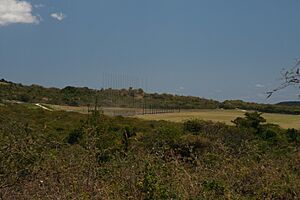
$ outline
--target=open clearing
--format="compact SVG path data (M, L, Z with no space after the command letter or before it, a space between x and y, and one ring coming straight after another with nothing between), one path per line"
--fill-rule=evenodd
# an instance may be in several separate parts
M183 110L179 113L168 113L156 114L138 115L142 112L141 109L129 108L110 108L104 107L106 108L101 108L104 112L104 114L112 116L118 115L118 114L126 116L126 115L130 116L134 116L141 119L150 120L163 120L175 122L182 122L189 119L193 119L210 120L216 122L223 122L227 124L232 125L231 121L238 117L243 117L246 111L242 110L230 110L214 109L192 110ZM272 123L277 124L284 128L293 128L300 129L300 116L298 115L278 114L264 113L263 116L267 121L268 123ZM42 104L45 106L53 110L61 110L71 112L77 112L85 114L89 113L88 112L88 108L86 107L64 106L58 105Z
M149 120L163 120L177 122L181 122L190 119L198 119L215 121L222 122L233 125L231 121L235 119L236 117L240 117L244 116L245 111L239 110L227 110L215 109L213 110L185 110L179 113L169 113L150 115L138 115L137 117L142 119ZM300 116L298 115L276 114L264 113L263 116L267 121L267 122L277 124L284 128L293 128L300 129Z

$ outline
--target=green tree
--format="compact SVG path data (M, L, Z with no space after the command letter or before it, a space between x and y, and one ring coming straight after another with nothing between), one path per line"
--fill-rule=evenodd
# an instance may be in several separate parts
M262 116L261 117L262 113L256 112L249 112L245 113L245 118L239 117L232 121L236 126L242 128L242 127L247 128L253 128L257 131L259 130L261 123L267 122L266 121Z

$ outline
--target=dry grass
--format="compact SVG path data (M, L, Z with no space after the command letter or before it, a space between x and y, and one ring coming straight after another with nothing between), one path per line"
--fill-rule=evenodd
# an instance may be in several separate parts
M181 122L188 119L194 118L198 119L209 120L217 122L223 122L227 124L232 124L231 121L238 117L242 117L246 111L238 110L225 110L215 109L213 110L185 110L180 113L170 113L151 115L138 115L137 117L142 119L149 120L163 120L175 122ZM266 122L277 124L284 128L293 128L300 129L300 115L274 114L266 113L262 116L268 121Z

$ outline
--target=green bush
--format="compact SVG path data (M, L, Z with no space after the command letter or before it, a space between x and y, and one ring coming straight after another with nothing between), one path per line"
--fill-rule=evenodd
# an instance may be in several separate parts
M19 100L23 102L30 102L31 98L29 95L25 94L22 94L19 96Z
M147 200L166 199L170 199L169 194L169 193L165 187L161 182L161 181L160 177L156 174L156 171L153 166L152 167L149 163L147 164L146 165L146 169L145 169L143 178L140 182L140 184L139 186L144 195L144 199Z
M258 138L268 142L270 144L279 144L279 142L282 144L286 142L286 140L283 133L284 133L282 130L278 125L274 124L266 123L268 124L261 125L258 132L257 131L256 135Z
M252 128L258 131L261 124L267 121L261 116L262 114L263 113L255 112L248 112L246 113L244 118L239 117L232 121L237 127L244 128Z
M156 138L155 140L159 143L163 145L164 144L172 145L173 144L179 139L182 134L183 134L181 130L177 128L169 126L162 126L157 129L154 135Z
M133 118L112 118L104 116L97 117L92 124L89 120L93 116L67 112L49 112L39 109L29 109L23 104L7 104L0 107L0 199L176 199L299 199L300 168L299 149L295 142L299 140L299 131L294 129L284 130L275 125L260 123L256 132L252 126L235 127L213 122L204 122L199 134L183 130L183 124L163 121L146 121ZM129 136L129 149L124 155L123 132ZM78 143L81 145L67 145L68 140L74 144Z
M68 136L67 138L67 142L70 144L74 144L79 143L79 141L83 138L84 134L84 130L83 127L79 127L81 128L77 128L71 131Z
M265 128L262 130L261 131L259 136L265 140L273 143L278 141L278 133L276 132L277 131L271 128Z
M300 131L295 129L287 129L286 132L286 136L288 141L291 142L300 143Z
M202 184L203 187L205 191L213 192L218 195L224 195L225 191L225 187L221 184L218 182L214 180L205 180Z
M196 158L200 152L202 152L211 146L211 145L210 141L206 138L202 136L190 135L185 135L181 137L180 138L177 142L172 145L172 148L183 157L189 158Z
M193 119L185 121L183 125L184 125L184 130L196 134L200 132L205 124L206 124L206 122L196 119Z

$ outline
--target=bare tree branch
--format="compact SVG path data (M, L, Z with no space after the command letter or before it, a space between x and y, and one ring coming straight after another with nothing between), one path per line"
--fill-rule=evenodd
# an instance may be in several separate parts
M290 86L299 86L300 88L300 60L296 60L295 64L288 70L284 69L283 70L282 74L281 72L283 83L276 88L271 91L267 92L267 98L269 98L276 92Z

